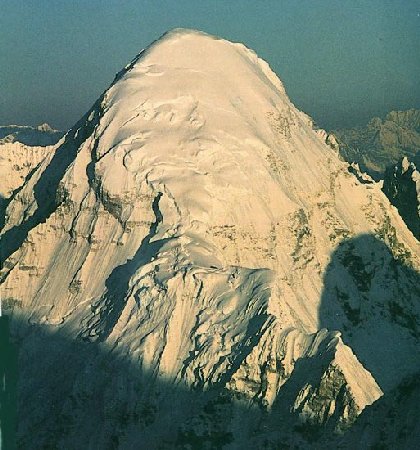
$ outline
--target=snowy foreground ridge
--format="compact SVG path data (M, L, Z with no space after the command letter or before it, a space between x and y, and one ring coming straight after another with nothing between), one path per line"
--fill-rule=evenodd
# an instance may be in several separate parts
M27 175L18 179L11 163L5 176L11 181L2 191L1 273L3 309L12 316L13 331L19 345L20 367L18 448L102 449L209 448L306 448L319 444L354 448L376 444L385 436L392 445L416 443L415 414L388 419L388 408L413 408L412 392L417 393L418 351L419 285L419 244L376 184L361 182L326 142L327 136L290 102L279 79L264 61L246 47L196 31L178 29L165 34L131 62L85 116L55 146L29 159ZM409 431L402 437L397 432L402 425Z

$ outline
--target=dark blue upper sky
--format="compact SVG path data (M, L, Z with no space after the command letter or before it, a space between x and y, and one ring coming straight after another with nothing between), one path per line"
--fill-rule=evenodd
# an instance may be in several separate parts
M268 62L284 83L291 99L298 107L308 113L323 127L330 128L364 123L372 115L381 115L392 109L403 109L420 106L420 0L149 0L0 0L0 124L38 124L46 121L58 128L68 128L80 118L112 80L115 74L146 46L166 31L175 27L194 28L232 40L242 42L253 49Z

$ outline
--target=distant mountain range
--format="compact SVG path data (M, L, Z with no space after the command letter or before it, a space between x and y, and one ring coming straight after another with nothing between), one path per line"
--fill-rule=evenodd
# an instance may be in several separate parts
M64 131L55 130L46 123L45 123L37 127L14 125L0 126L0 144L18 142L28 146L47 146L56 144L65 133Z
M406 111L392 111L383 119L376 117L371 119L365 127L357 127L349 129L340 129L331 131L336 138L340 148L340 154L346 161L358 163L361 169L377 180L383 178L386 167L396 164L402 157L406 156L418 166L420 162L420 110L411 109Z
M418 170L420 166L420 110L412 109L405 111L391 111L383 120L377 117L370 120L366 127L358 127L350 129L333 130L331 133L335 138L334 142L337 142L339 154L349 163L357 163L363 173L365 172L377 181L384 179L383 190L391 202L397 209L409 228L419 240L420 234L420 178Z

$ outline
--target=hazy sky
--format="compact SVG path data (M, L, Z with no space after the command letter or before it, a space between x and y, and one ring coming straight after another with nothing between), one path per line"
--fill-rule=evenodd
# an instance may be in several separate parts
M0 124L38 124L46 121L57 128L66 129L76 122L110 83L116 73L142 49L169 29L176 27L196 28L234 41L244 42L267 61L282 80L292 101L325 128L363 123L372 115L381 115L392 109L403 109L420 106L420 0L166 0L0 0Z

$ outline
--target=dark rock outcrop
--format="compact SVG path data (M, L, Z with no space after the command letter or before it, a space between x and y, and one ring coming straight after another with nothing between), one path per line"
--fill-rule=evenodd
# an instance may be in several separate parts
M420 237L420 174L415 163L409 161L407 157L403 157L395 166L389 166L385 172L383 190L391 202L397 209L409 228L418 240Z

